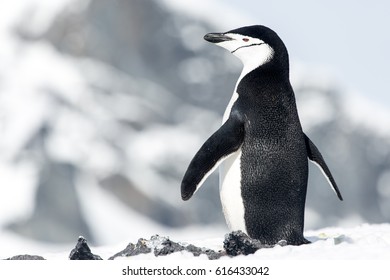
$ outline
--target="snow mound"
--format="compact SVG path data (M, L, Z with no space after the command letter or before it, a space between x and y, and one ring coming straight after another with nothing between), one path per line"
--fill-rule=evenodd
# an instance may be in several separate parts
M90 259L99 260L103 259L136 260L172 260L195 259L201 260L210 259L226 260L230 258L259 260L307 259L316 260L343 260L390 259L390 224L365 224L352 228L326 228L319 230L306 232L305 236L312 243L299 246L291 246L281 242L274 246L259 246L256 240L250 242L243 235L237 234L245 246L249 246L251 250L244 250L242 246L232 254L227 252L233 248L228 243L234 233L228 234L224 237L184 242L176 242L167 237L153 236L148 240L141 237L136 244L131 243L119 253L116 245L115 249L107 247L94 247L90 249L85 239L80 237L76 246L70 253L69 259ZM42 259L64 259L65 253L45 255L42 251L42 256L31 256ZM17 259L18 256L10 257L6 259ZM27 255L20 255L25 259ZM118 252L113 256L114 251Z
M282 243L270 248L260 248L255 253L246 255L242 254L234 257L236 259L258 259L271 260L294 259L335 260L333 259L346 260L371 259L390 259L390 224L364 224L357 227L349 228L324 228L319 230L306 232L305 236L312 244L297 246L286 246ZM222 237L214 239L201 241L201 246L209 248L215 251L223 251L224 239ZM165 257L167 258L174 259L193 258L197 258L185 251L179 251ZM155 259L155 255L151 252L150 254L143 254L130 258L141 259ZM197 241L189 242L198 247ZM231 257L227 256L220 256L222 260ZM95 251L100 251L97 247Z

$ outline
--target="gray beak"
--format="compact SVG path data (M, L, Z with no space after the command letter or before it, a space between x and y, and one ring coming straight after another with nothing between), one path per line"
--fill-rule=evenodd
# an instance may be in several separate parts
M221 43L221 42L233 40L231 37L224 35L226 34L220 33L209 33L204 36L204 38L205 40L212 43Z

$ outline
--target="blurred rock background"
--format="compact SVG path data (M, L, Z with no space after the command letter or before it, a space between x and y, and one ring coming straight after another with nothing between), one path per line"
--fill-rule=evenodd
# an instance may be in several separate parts
M231 96L241 65L228 53L203 41L203 34L222 29L214 21L181 12L170 2L147 0L80 1L63 0L55 5L32 0L27 7L19 6L17 15L3 22L0 33L2 38L0 76L0 213L1 230L36 240L55 243L73 242L81 234L94 244L105 244L132 232L141 232L149 227L139 220L145 219L148 225L179 229L195 225L224 226L219 199L217 174L212 175L194 198L187 202L180 200L180 181L193 155L211 133L219 127L224 110ZM348 226L365 222L376 223L390 222L390 115L379 106L351 94L338 82L302 65L291 65L293 85L304 130L321 150L341 190L345 201L339 202L319 170L311 164L307 203L306 228L311 229L328 226Z

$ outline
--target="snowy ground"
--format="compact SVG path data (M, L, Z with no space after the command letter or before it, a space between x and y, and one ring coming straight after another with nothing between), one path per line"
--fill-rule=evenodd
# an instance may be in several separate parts
M305 234L306 238L313 242L312 244L299 246L276 246L273 248L258 250L255 254L246 256L237 256L236 259L245 260L285 260L283 259L296 260L302 259L309 260L383 260L390 259L390 224L364 224L360 226L352 228L326 228L314 231L307 231ZM7 258L19 254L26 254L39 255L49 260L66 260L75 244L60 247L33 243L8 235L2 234L0 245L1 249L0 254L1 259ZM183 231L171 232L170 239L176 242L190 243L200 247L206 247L217 251L223 249L223 234L217 234L219 230L205 229L202 234L202 229L192 229ZM107 259L126 247L129 242L136 243L137 239L125 241L112 246L96 247L91 246L91 252L98 255L105 259ZM162 257L158 257L162 260L178 260L189 259L206 260L207 256L193 257L192 253L184 252L180 252ZM149 260L157 258L151 253L131 257L132 260ZM149 239L151 236L138 236ZM227 259L229 257L222 257L221 260ZM194 237L200 233L200 238ZM215 233L215 237L210 236Z
M287 259L378 259L390 259L390 224L371 225L365 224L358 227L346 229L340 228L326 228L319 230L306 232L305 237L313 242L309 245L295 246L278 246L268 249L260 249L255 254L246 256L239 256L235 258L274 260ZM223 250L223 237L217 237L215 238L200 240L188 240L188 242L201 247L205 247L216 250ZM174 259L193 258L192 254L188 253L175 253L165 257ZM92 249L95 254L101 254L102 258L109 257L103 249L100 252L100 248ZM135 258L139 259L151 259L155 258L152 253L147 255L140 255ZM171 239L175 241L180 241L175 239ZM202 258L207 259L204 255Z

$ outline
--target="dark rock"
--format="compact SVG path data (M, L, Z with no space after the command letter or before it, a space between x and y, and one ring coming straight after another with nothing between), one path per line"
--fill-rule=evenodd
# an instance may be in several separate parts
M69 256L69 259L72 260L102 260L102 258L100 256L92 254L92 253L87 243L87 240L83 237L79 237L78 242L76 245L76 246L71 252Z
M196 246L192 244L186 244L173 241L168 237L154 235L149 239L139 238L137 244L129 243L126 248L110 257L109 260L114 260L119 257L129 257L145 254L153 253L156 257L162 256L166 256L173 253L185 251L191 253L196 257L203 255L207 256L209 260L213 260L218 259L224 256L230 256L247 255L255 253L258 249L265 248L272 248L272 245L263 244L258 240L250 238L249 236L241 231L234 231L225 235L224 246L225 250L217 251L208 248ZM79 237L78 241L75 247L71 252L69 256L69 260L103 260L100 256L92 253L84 237ZM28 255L19 255L6 259L9 260L44 260L44 258L40 256ZM276 244L282 246L288 245L285 240L282 240Z
M20 255L14 256L10 258L5 259L7 260L44 260L46 259L40 256L34 255L30 255L26 254L24 255Z
M133 243L129 243L126 248L119 252L109 258L109 260L113 260L118 257L126 257L133 256L134 254L135 245Z
M208 255L207 256L209 260L213 260L218 259L223 256L226 256L226 253L222 251L217 252L211 249L205 248L201 248L191 244L185 247L186 251L193 253L194 256L199 256L202 254Z
M113 256L109 258L109 260L113 260L118 257L128 257L135 256L141 254L147 254L151 252L153 250L149 247L148 246L148 240L141 238L140 238L135 246L133 243L129 243L127 247L123 250L119 252Z
M199 256L203 254L207 256L211 260L218 259L222 256L226 256L226 252L216 252L213 250L206 248L201 248L191 244L187 245L181 244L177 242L172 241L167 237L163 237L158 235L154 235L148 240L142 238L138 240L137 244L130 243L125 249L120 252L109 258L109 260L113 260L118 257L128 257L135 256L141 254L145 254L153 252L156 257L161 256L165 256L177 252L186 251L191 253L195 256Z
M151 244L154 248L154 255L157 256L163 256L177 252L179 252L185 250L184 246L180 244L170 240L168 237L161 237L157 235L153 236L152 235L150 242Z
M154 252L155 256L164 256L173 253L182 251L186 251L191 253L195 256L199 256L203 254L207 255L208 259L218 259L225 254L222 252L216 252L210 249L198 247L192 244L185 246L179 243L172 241L166 237L161 237L156 235L151 237L151 244L155 245Z
M224 248L226 251L227 255L232 256L236 256L241 254L245 255L254 254L258 249L265 248L269 248L273 246L263 244L259 241L251 238L246 234L239 230L240 231L234 231L230 233L225 236L224 244Z
M186 245L186 250L189 252L193 253L194 256L199 256L206 251L202 250L204 248L201 248L191 244L190 243L187 247ZM209 249L204 249L207 250Z

